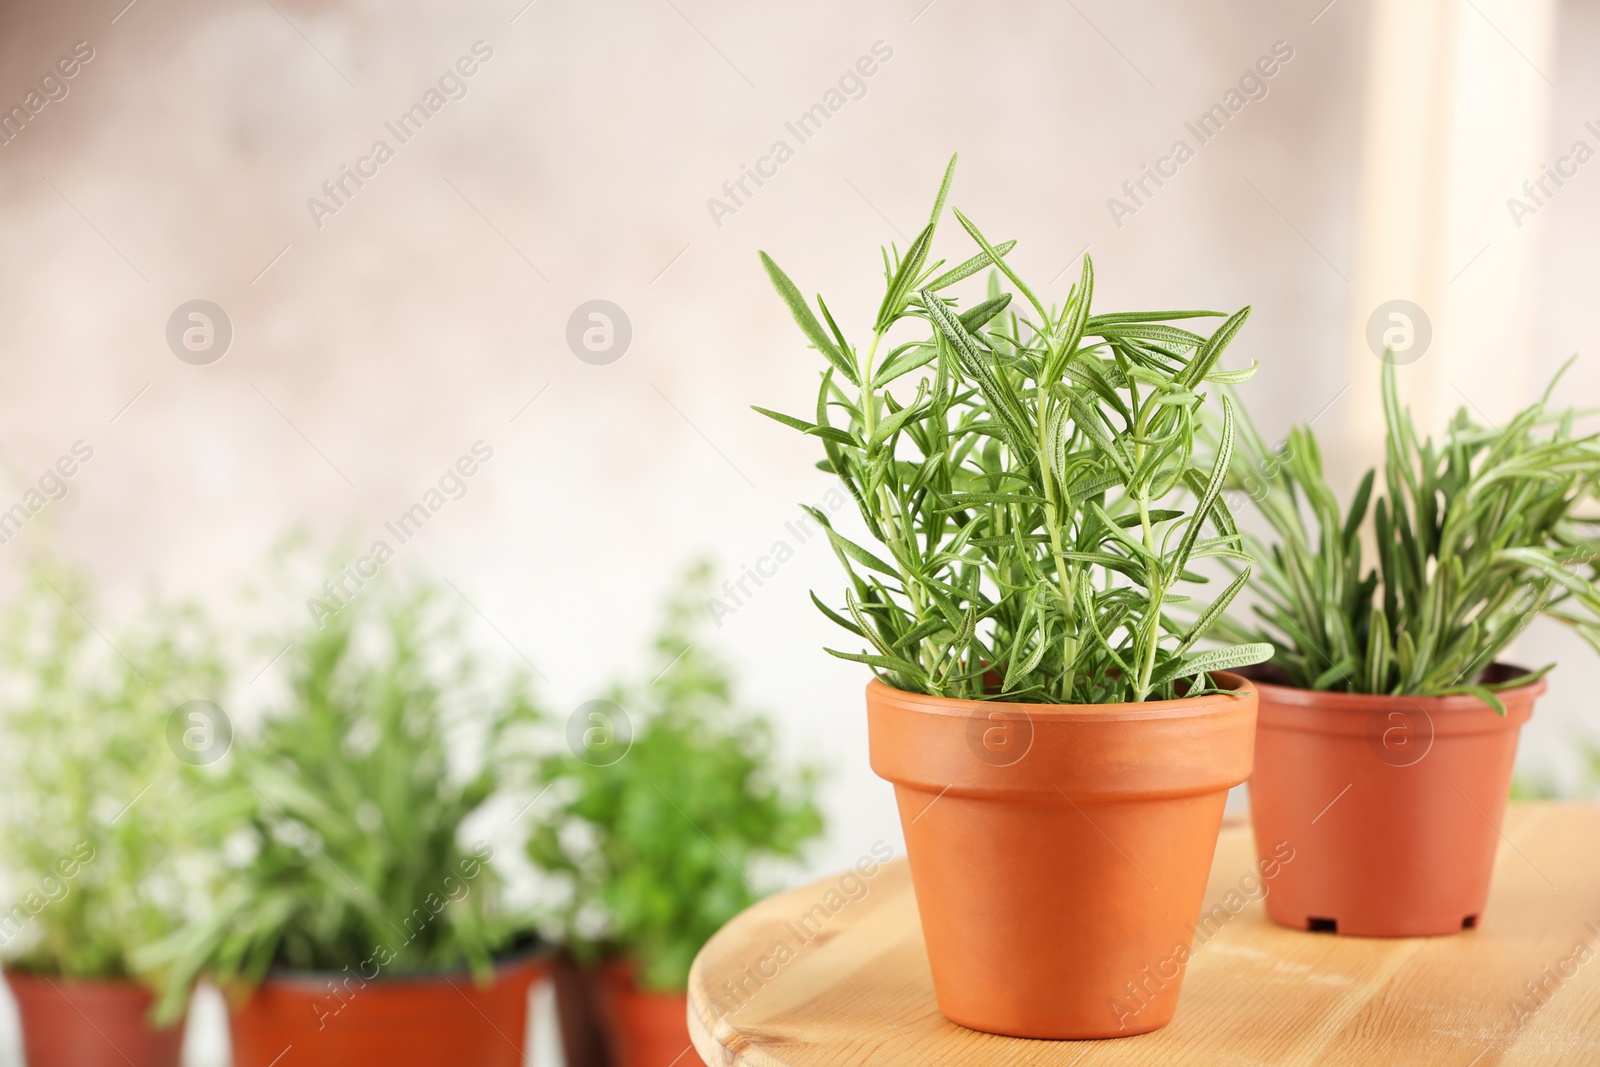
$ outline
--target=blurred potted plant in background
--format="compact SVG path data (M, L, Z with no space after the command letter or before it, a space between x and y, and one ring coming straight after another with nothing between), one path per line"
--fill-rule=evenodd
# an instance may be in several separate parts
M8 881L0 924L0 952L18 1008L29 1067L178 1067L189 984L135 967L137 951L176 930L194 908L204 857L184 829L196 797L186 764L209 759L206 732L217 728L215 703L228 677L211 629L198 607L150 603L109 641L93 630L87 615L96 613L86 579L52 562L33 565L26 587L5 617L0 649L6 669L0 695L7 738L0 748L0 848ZM165 984L170 1005L164 1029L146 1020L156 994Z
M1346 508L1325 481L1318 444L1308 426L1293 429L1280 450L1270 450L1249 422L1242 423L1231 484L1254 497L1272 538L1248 538L1257 566L1255 620L1224 620L1218 628L1238 640L1269 640L1276 651L1270 663L1253 671L1261 696L1251 807L1259 851L1286 837L1297 850L1265 901L1270 916L1285 925L1363 936L1445 935L1475 924L1485 904L1520 730L1545 686L1543 673L1501 662L1500 654L1541 612L1568 622L1600 648L1600 598L1591 573L1600 541L1580 510L1600 485L1600 436L1575 432L1575 413L1550 410L1550 393L1500 427L1478 424L1462 408L1438 442L1420 437L1398 395L1394 365L1386 362L1381 377L1387 441L1382 490L1370 469ZM1364 544L1376 548L1376 565L1363 562Z
M1589 736L1575 739L1572 747L1580 760L1575 782L1563 783L1555 772L1547 768L1524 775L1518 775L1512 781L1510 799L1514 801L1561 800L1600 801L1600 741Z
M370 585L340 611L297 634L286 658L291 698L254 736L240 738L231 772L207 810L227 839L230 868L221 881L211 919L180 931L145 955L186 982L207 974L231 996L234 1067L473 1064L477 1067L522 1067L529 987L544 970L543 957L518 936L528 928L504 912L491 846L466 840L464 824L515 783L537 714L521 678L502 688L480 681L454 622L427 584L396 590L392 578ZM169 997L160 1007L169 1016L181 1006Z
M758 867L775 860L795 860L824 827L814 799L817 771L809 766L787 775L778 768L769 723L739 705L729 669L704 648L697 624L704 618L709 566L696 564L667 606L647 682L615 687L607 698L581 706L568 735L573 752L543 758L538 777L553 792L555 811L538 822L528 845L531 860L571 890L554 923L564 944L591 970L616 1067L666 1067L692 1056L687 1026L686 980L696 953L723 924L761 897Z
M952 158L927 223L904 252L884 250L885 292L862 351L850 343L820 296L814 309L769 256L762 263L802 333L825 361L814 409L805 418L756 409L820 442L823 468L848 487L870 542L849 539L813 508L847 574L842 606L819 606L861 649L829 652L874 669L866 694L872 768L894 784L939 1007L954 1022L1020 1038L1096 1038L1141 1033L1164 1025L1173 1015L1229 788L1250 774L1256 698L1248 681L1221 671L1267 659L1270 645L1201 648L1211 624L1246 583L1241 576L1183 626L1170 609L1195 595L1200 561L1220 557L1248 562L1222 492L1232 441L1232 415L1223 399L1221 445L1208 451L1196 439L1212 383L1243 382L1254 370L1223 371L1219 360L1249 315L1244 307L1205 336L1172 323L1219 315L1206 311L1092 313L1095 278L1089 257L1063 303L1046 305L1008 264L1014 241L992 244L967 217L955 211L976 252L950 269L931 252L956 163ZM1177 971L1137 1007L1118 1005L1151 960L1172 960ZM959 310L950 288L986 271L989 291Z

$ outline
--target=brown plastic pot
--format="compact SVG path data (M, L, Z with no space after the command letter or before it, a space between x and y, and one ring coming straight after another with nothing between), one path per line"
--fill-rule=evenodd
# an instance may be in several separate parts
M900 691L875 681L867 686L871 763L876 773L894 784L938 1005L948 1019L973 1029L1026 1038L1103 1038L1147 1032L1167 1024L1174 1013L1229 789L1250 776L1256 700L1252 685L1235 675L1217 674L1216 681L1232 693L1137 704L1070 706L950 700Z
M362 980L355 968L343 974L274 972L231 1014L234 1067L436 1067L441 1064L470 1064L474 1067L523 1067L530 987L549 967L542 956L529 956L497 965L492 985L479 987L467 972Z
M561 1036L562 1054L566 1067L608 1067L611 1061L594 975L569 955L561 954L551 962L551 976L555 997L556 1014Z
M140 984L122 980L91 981L7 971L5 976L17 1004L27 1065L36 1067L179 1067L184 1030L182 1022L158 1031L146 1021L154 999L153 993Z
M1293 847L1293 861L1283 864L1265 901L1270 918L1289 927L1371 937L1444 935L1477 925L1485 906L1520 730L1546 686L1544 680L1498 694L1508 710L1504 718L1473 696L1415 697L1318 692L1258 680L1260 699L1255 770L1250 782L1251 812L1258 852L1264 856L1282 841ZM1517 668L1497 664L1484 676L1490 683L1527 673Z
M635 967L625 959L615 959L602 966L598 973L601 1005L610 1030L609 1043L614 1067L687 1067L700 1063L688 1031L687 995L685 991L658 992L641 989L637 983Z

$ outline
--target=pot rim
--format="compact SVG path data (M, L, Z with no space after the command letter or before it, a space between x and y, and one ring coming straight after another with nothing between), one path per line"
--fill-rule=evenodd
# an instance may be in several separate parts
M1496 713L1478 697L1470 694L1430 695L1356 693L1308 689L1253 677L1248 679L1266 701L1268 697L1277 704L1328 711L1342 711L1368 713L1381 708L1398 704L1421 705L1430 713L1480 712ZM1496 695L1507 705L1526 699L1530 703L1548 689L1548 676L1543 676L1528 684L1498 691ZM1509 677L1532 673L1525 668L1496 660L1487 670L1502 672Z
M1007 712L1041 722L1078 723L1128 722L1159 719L1163 720L1202 717L1248 696L1260 683L1232 671L1209 672L1212 678L1226 692L1165 700L1103 704L1053 704L998 701L934 696L898 689L874 677L867 684L868 699L894 704L919 713L959 718L988 717L997 712Z
M1249 778L1259 696L1252 684L1240 676L1218 672L1217 682L1230 688L1226 692L1138 704L1054 705L947 698L908 693L875 680L866 687L870 762L874 773L898 787L961 798L1058 804L1169 799L1219 792ZM1002 728L1009 748L997 749L990 744L991 733Z
M462 965L407 972L364 980L376 985L395 987L406 985L436 984L452 978L463 978L473 982L473 974L470 967ZM267 971L260 982L249 991L272 985L281 988L291 988L309 983L322 984L329 980L344 977L347 972L319 969L275 968ZM536 967L541 964L548 964L553 954L552 946L541 941L532 945L492 957L491 964L495 977L527 966Z
M86 992L127 993L137 992L154 998L156 994L147 984L135 977L74 977L21 968L6 963L0 970L8 983L15 981L38 985L46 984Z

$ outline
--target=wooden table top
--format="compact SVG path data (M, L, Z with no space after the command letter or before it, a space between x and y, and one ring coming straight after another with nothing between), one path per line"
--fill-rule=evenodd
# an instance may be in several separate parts
M1363 1064L1372 1067L1600 1064L1600 807L1531 803L1508 808L1490 899L1478 929L1440 938L1364 939L1293 931L1270 923L1261 904L1238 892L1256 860L1247 823L1224 826L1205 897L1207 910L1247 900L1225 927L1192 956L1174 1022L1151 1034L1106 1041L1028 1041L979 1033L950 1024L937 1010L907 864L896 860L859 883L835 877L767 899L735 919L703 948L690 977L690 1028L700 1057L716 1067L800 1067L980 1065L1087 1067L1106 1065L1282 1067L1316 1064Z

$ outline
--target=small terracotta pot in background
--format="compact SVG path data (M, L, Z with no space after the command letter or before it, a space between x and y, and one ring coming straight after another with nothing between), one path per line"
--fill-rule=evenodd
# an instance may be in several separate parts
M613 1067L688 1067L699 1064L699 1057L693 1050L687 1022L687 997L685 991L659 992L640 989L633 964L623 959L614 959L603 965L597 975L602 1009L608 1025Z
M1487 898L1521 725L1529 718L1544 681L1498 694L1508 710L1503 717L1472 696L1414 697L1317 692L1264 682L1269 672L1257 670L1260 699L1255 769L1249 786L1257 851L1264 857L1281 841L1294 848L1293 861L1283 864L1265 904L1270 918L1287 926L1361 936L1413 936L1450 934L1477 925ZM1496 664L1484 680L1491 682L1516 677L1522 670Z
M497 965L492 986L479 987L466 972L411 977L377 978L364 983L352 974L274 972L230 1015L234 1067L435 1067L442 1064L470 1064L474 1067L523 1067L530 987L549 967L542 956L532 955Z
M938 1004L944 1016L968 1028L1027 1038L1102 1038L1147 1032L1167 1024L1174 1012L1229 790L1250 776L1256 701L1250 682L1220 673L1214 679L1232 692L1171 701L1095 706L1063 706L945 699L904 692L874 681L866 688L873 770L895 787Z
M164 1030L153 1029L147 1020L155 995L142 985L124 980L91 981L6 971L6 978L18 1007L26 1065L38 1067L179 1067L184 1030L182 1021Z

